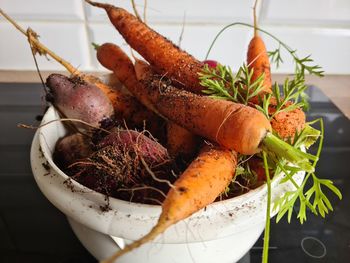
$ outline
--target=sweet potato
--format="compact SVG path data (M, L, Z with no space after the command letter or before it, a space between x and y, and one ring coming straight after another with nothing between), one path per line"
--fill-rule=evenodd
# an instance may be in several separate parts
M167 149L160 144L154 140L149 138L142 133L132 130L116 129L108 135L101 140L98 144L98 148L101 148L112 145L113 146L125 148L133 151L139 156L143 158L148 162L153 163L161 163L169 159Z
M46 85L49 87L50 91L48 99L62 113L68 118L77 119L84 121L92 125L97 127L103 119L110 118L113 114L113 107L110 101L102 91L94 85L83 82L78 78L69 78L63 75L57 74L52 74L47 78Z

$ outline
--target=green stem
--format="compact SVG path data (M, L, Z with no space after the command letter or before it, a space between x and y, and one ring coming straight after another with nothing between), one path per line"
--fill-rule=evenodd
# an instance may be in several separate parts
M263 263L267 263L268 261L269 240L270 234L270 221L271 201L271 183L267 161L267 157L265 152L263 152L263 159L265 171L267 182L267 202L266 215L266 219L264 235L263 253L263 257L262 261Z
M276 41L288 51L294 59L298 59L299 58L295 55L295 51L292 49L286 44L270 33L269 32L259 28L247 23L240 22L236 22L228 25L221 29L215 37L210 46L207 52L205 59L207 59L215 43L219 37L226 29L231 27L233 26L240 25L250 27L254 29L255 30L257 30L266 34L272 38Z
M316 162L318 159L316 156L303 152L300 150L285 142L274 135L269 131L262 142L262 149L268 153L273 154L279 157L285 158L288 161L308 172L314 172L314 166L310 164L309 160Z

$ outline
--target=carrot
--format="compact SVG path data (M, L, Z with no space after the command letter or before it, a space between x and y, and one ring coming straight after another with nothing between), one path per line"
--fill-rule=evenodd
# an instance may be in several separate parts
M86 1L95 6L103 8L106 10L112 23L130 45L133 48L141 54L155 69L158 73L166 76L184 84L183 88L192 92L201 93L203 87L198 84L198 73L202 70L203 64L185 52L181 50L168 40L150 28L124 9L115 7L111 5ZM249 45L247 58L247 62L250 68L254 70L252 78L253 81L260 77L264 73L263 88L261 95L265 93L271 93L271 89L272 83L271 79L270 64L265 45L262 39L258 34L255 27L254 36ZM297 110L296 119L302 119L302 113ZM274 126L280 128L285 122L280 125L274 120ZM286 134L281 132L282 137L289 136L293 133L290 132ZM258 97L252 99L253 103L258 103ZM256 25L256 15L254 15L255 20ZM293 128L288 129L293 131Z
M144 82L147 89L140 92L140 96L148 97L158 112L172 121L194 133L217 143L229 149L232 149L239 153L248 155L256 153L263 149L266 153L272 153L280 157L282 157L306 171L315 171L309 160L317 160L317 157L300 151L272 134L270 124L266 117L259 111L255 109L245 105L223 100L217 100L207 97L198 95L172 87L158 79L147 77L142 67L148 66L137 61L135 65L136 74L141 73L138 77Z
M192 157L194 153L198 150L198 146L200 141L199 137L190 132L186 129L172 122L167 122L167 132L166 136L167 140L167 148L170 155L174 157L181 156L186 158L188 157Z
M105 43L97 48L97 59L106 68L113 71L117 77L125 86L128 89L137 97L140 90L145 89L139 86L143 84L138 82L132 61L130 59L117 45L110 43ZM195 146L198 142L198 138L185 129L173 123L169 122L167 124L167 145L171 156L175 157L181 154L188 156L191 156L197 147ZM154 111L156 111L151 102L140 99L147 106ZM149 67L144 70L150 71Z
M111 43L105 43L97 48L97 58L100 63L106 68L112 71L115 75L126 88L143 104L148 108L156 112L155 108L153 107L151 102L145 97L139 97L139 91L142 90L142 84L137 80L136 75L133 64L129 57L117 46Z
M297 163L297 162L307 170L313 170L308 161L309 156L295 150L294 148L274 137L271 132L271 125L264 115L255 109L244 105L222 100L215 100L211 98L197 95L167 85L158 79L150 80L147 78L152 74L149 69L149 65L142 61L137 60L134 69L130 59L117 45L109 44L109 51L104 54L105 60L98 56L100 62L108 68L112 69L118 78L125 83L130 81L130 85L126 85L138 100L140 101L147 107L161 116L173 122L195 134L202 136L223 146L243 154L253 154L261 150L263 146L271 149L292 162ZM137 82L134 77L135 71L137 77L141 82Z
M270 122L273 129L281 138L286 139L293 139L296 133L301 131L305 127L306 117L304 113L301 108L297 108L289 111L282 111L276 114ZM269 109L269 113L272 114L276 111L273 100ZM285 106L286 107L292 103L288 101Z
M103 262L106 263L114 262L118 258L136 248L152 240L162 233L170 226L190 216L201 209L210 204L223 192L232 179L235 173L235 169L237 162L237 155L233 152L218 146L213 146L205 145L202 149L199 155L189 166L176 181L168 193L162 205L162 211L157 223L150 232L140 239L128 245L122 250L119 251Z
M210 140L215 141L223 146L244 154L252 154L258 152L260 143L267 132L271 130L270 124L263 114L253 108L227 101L216 100L206 97L197 95L171 87L162 87L164 83L156 80L149 84L147 79L152 75L149 69L149 65L142 61L137 60L134 69L130 58L117 46L113 44L103 44L97 51L97 56L102 65L112 70L116 75L145 106L191 132L202 136ZM134 76L136 70L137 78L141 80L141 84Z
M236 151L243 154L253 154L259 151L259 146L266 133L272 129L269 122L264 115L255 109L244 105L222 100L217 100L207 97L198 95L181 90L168 85L156 79L148 79L147 75L142 75L138 74L138 78L144 82L147 89L142 91L142 96L148 97L151 102L161 114L181 126L194 133L216 142L225 147ZM137 61L135 65L136 75L140 72L144 74L146 65Z
M199 83L198 73L202 70L204 64L196 59L192 56L175 45L170 41L158 33L153 30L137 18L125 10L108 4L97 3L92 1L86 0L89 4L106 10L110 20L114 26L124 38L128 44L140 54L147 61L154 67L158 74L165 75L173 80L184 88L196 93L201 93L203 88Z
M261 93L257 97L252 99L256 103L258 102L258 98L263 94L270 93L272 92L271 88L272 86L270 64L269 57L263 39L258 35L257 26L256 8L258 0L256 0L253 10L254 14L254 35L250 42L248 47L247 58L247 64L249 69L253 71L252 78L252 82L256 81L263 73L264 75L263 82L262 86L263 86Z
M252 82L257 80L261 75L265 75L263 77L262 89L260 93L255 97L251 99L251 103L257 104L260 102L259 98L261 99L264 94L268 93L272 93L272 82L271 75L270 62L269 58L264 42L260 36L258 35L256 9L258 0L256 0L254 6L253 10L254 24L254 35L250 42L248 47L247 58L247 63L250 70L253 70L252 78ZM277 133L281 138L285 139L294 137L295 133L299 131L304 127L305 123L305 115L303 111L299 108L298 108L291 111L278 113L271 122L272 127ZM269 113L274 113L275 109L272 100L272 105L269 109Z

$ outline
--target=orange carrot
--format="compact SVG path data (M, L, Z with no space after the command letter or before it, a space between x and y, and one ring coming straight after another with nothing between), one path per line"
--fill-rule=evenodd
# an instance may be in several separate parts
M305 127L306 117L304 112L299 108L288 111L282 111L276 114L270 122L273 129L281 138L286 139L293 139L296 133L301 131ZM269 113L272 114L276 111L273 100L271 100L271 104L269 108ZM288 101L285 106L286 107L292 103Z
M175 183L168 193L162 205L162 212L157 223L150 232L140 239L128 245L122 250L119 251L103 262L108 263L114 262L118 258L136 248L152 240L162 233L170 226L190 216L201 209L210 204L223 192L232 179L235 173L235 169L237 162L237 155L233 152L222 148L218 146L213 146L205 145L198 156L183 173Z
M208 97L201 96L171 87L164 87L164 83L158 80L148 83L149 65L137 59L134 69L130 58L116 45L109 44L100 47L108 47L110 51L106 54L108 59L103 59L98 53L98 58L101 63L109 69L113 69L117 77L127 86L137 99L142 102L145 106L195 134L199 135L216 142L223 146L244 154L252 154L258 152L260 143L266 132L271 130L271 126L263 114L253 108L232 102L212 99ZM134 79L135 69L139 79L144 79L141 83Z
M135 65L136 74L145 84L148 88L142 92L142 96L148 97L158 112L172 121L194 133L215 142L229 149L232 149L241 154L253 154L258 152L262 149L267 152L272 152L276 155L284 158L300 167L306 171L313 171L314 169L308 160L316 160L316 157L296 149L278 138L271 133L272 128L268 120L260 111L245 105L222 100L217 100L207 97L198 95L182 90L177 89L158 79L147 76L141 68L148 66L138 60ZM138 72L143 73L138 75Z
M189 157L193 157L193 154L197 151L200 142L200 138L182 127L172 122L167 122L167 132L166 136L167 140L167 148L170 155L174 157L181 156L185 158Z
M86 0L91 5L105 9L108 15L110 20L115 27L124 38L126 42L150 63L154 67L158 74L165 75L192 92L199 93L204 89L199 83L198 73L202 70L204 64L192 56L173 44L172 42L150 28L136 17L123 9L107 4L98 3Z
M139 90L143 89L137 79L133 64L128 56L117 46L111 43L105 43L97 48L97 58L102 65L108 69L113 71L119 80L136 96L138 96ZM167 124L167 145L170 155L174 157L183 154L187 156L191 156L197 148L198 138L185 129L173 123L169 122ZM149 101L142 100L149 108L156 111ZM144 70L150 70L149 68Z
M262 147L279 155L309 171L313 170L308 160L310 156L296 150L291 146L283 142L274 136L271 132L271 126L269 122L263 114L257 110L248 106L227 101L217 100L211 98L198 95L175 88L164 83L159 78L153 79L152 73L148 64L140 60L136 61L134 70L130 58L117 46L113 45L113 52L108 56L116 56L117 59L106 59L106 63L111 62L110 66L103 64L109 68L113 68L115 73L119 79L129 81L134 85L127 85L136 98L147 107L161 116L179 125L193 133L218 143L224 147L231 149L243 154L253 154L260 151ZM134 76L135 70L137 78L140 82L135 81Z
M249 44L247 55L247 63L250 70L253 70L252 81L257 80L260 76L264 74L263 81L263 89L259 95L251 99L251 103L257 104L260 102L259 97L261 98L264 94L268 93L272 93L272 82L271 77L270 62L266 48L263 39L258 35L257 24L256 7L259 0L256 0L253 10L254 20L254 36ZM305 123L305 115L303 111L299 108L292 111L278 113L271 122L272 127L277 133L281 138L285 139L289 138L294 137L295 133L299 131L304 127ZM269 113L274 113L275 109L273 105L273 97L270 104L272 104L269 109Z
M142 91L142 96L148 97L151 102L158 112L172 121L194 133L216 142L225 147L236 151L243 154L254 154L260 150L259 146L266 133L272 129L269 122L264 115L255 109L244 105L222 100L216 100L208 97L197 95L175 88L164 83L158 79L150 78L144 75L139 74L138 78L144 82L147 89ZM142 68L148 66L138 60L135 65L136 75L140 72L144 74L145 70Z
M126 88L143 104L148 108L156 112L155 108L153 107L151 102L145 97L139 97L139 91L142 90L142 84L137 80L136 75L133 64L129 57L117 46L111 43L105 43L97 48L97 59L103 66L112 71L115 75Z
M253 70L252 81L256 81L264 73L263 84L263 88L260 95L273 92L271 91L272 83L271 78L270 63L268 54L263 40L258 34L257 27L256 6L258 1L256 0L253 11L254 13L254 35L250 42L248 47L247 58L247 64L250 70ZM251 99L256 103L258 102L258 98Z

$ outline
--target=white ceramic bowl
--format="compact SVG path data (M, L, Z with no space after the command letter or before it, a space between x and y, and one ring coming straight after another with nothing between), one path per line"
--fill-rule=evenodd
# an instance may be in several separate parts
M37 131L32 144L31 155L32 172L39 187L48 200L67 216L72 228L85 247L98 259L102 259L110 255L119 248L110 236L118 237L120 241L128 243L145 235L156 223L161 210L160 206L141 204L110 198L109 203L111 210L102 213L100 207L106 205L106 197L72 180L69 189L65 183L69 178L55 164L52 159L52 154L57 140L67 132L58 120L43 127ZM236 262L251 248L263 231L265 222L267 187L264 185L238 197L212 204L183 221L169 228L166 232L153 242L147 244L121 258L118 262L139 263L190 262L213 263L211 262L229 263ZM272 185L273 189L272 200L286 191L295 188L289 183L279 184L280 177L274 179ZM57 113L51 106L43 118L42 124L59 118ZM304 174L299 174L294 177L298 184L302 181ZM45 169L43 163L48 163L50 170Z

